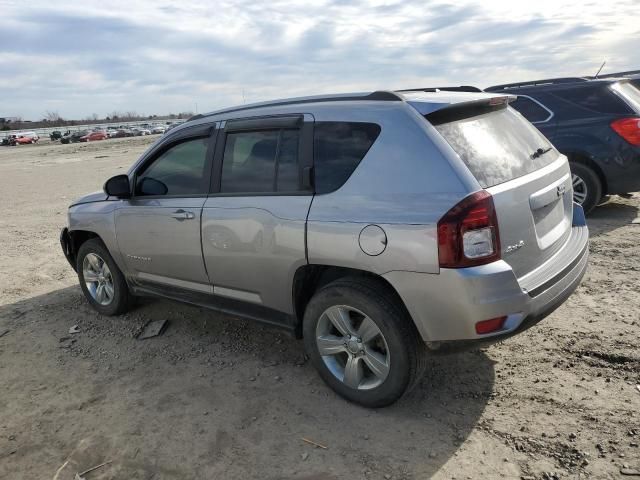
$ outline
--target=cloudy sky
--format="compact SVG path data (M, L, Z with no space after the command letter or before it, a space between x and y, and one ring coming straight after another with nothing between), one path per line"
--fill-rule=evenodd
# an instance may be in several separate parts
M344 1L220 0L89 1L0 0L0 116L19 116L33 120L42 118L46 111L58 111L64 118L83 118L95 113L102 116L114 111L135 111L146 114L188 111L207 111L239 103L310 94L460 84L472 84L484 87L497 83L567 75L594 74L604 59L608 60L604 72L640 68L640 1L618 0L614 3L585 0L529 0L525 2L488 0L426 1Z

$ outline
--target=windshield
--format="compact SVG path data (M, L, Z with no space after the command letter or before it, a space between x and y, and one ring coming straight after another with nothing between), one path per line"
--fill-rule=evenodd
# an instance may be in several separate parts
M533 172L553 162L558 157L558 153L544 136L518 113L511 108L502 107L477 115L473 115L474 111L470 111L472 116L465 118L456 118L451 121L442 120L432 121L430 114L426 116L464 162L483 188L488 188L514 179Z
M612 89L622 96L633 109L636 113L640 113L640 90L636 87L630 82L620 82L622 83L617 83L612 86Z

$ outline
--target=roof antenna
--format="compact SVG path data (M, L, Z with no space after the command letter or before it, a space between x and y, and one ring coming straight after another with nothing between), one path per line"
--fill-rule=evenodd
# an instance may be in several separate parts
M600 67L597 72L595 76L594 75L594 79L597 79L599 75L606 63L606 60L605 60Z

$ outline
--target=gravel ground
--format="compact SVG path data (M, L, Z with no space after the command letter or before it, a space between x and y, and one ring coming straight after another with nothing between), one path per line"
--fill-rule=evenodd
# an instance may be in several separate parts
M616 479L640 469L640 251L639 194L630 199L612 198L589 219L592 235L590 268L581 286L565 304L542 323L523 334L486 349L433 358L429 371L418 388L392 407L373 411L344 402L325 386L305 358L302 343L272 329L201 309L147 298L131 314L114 318L101 317L88 307L58 244L59 228L66 223L66 207L75 197L99 189L107 177L124 171L154 139L142 137L72 145L48 144L0 149L0 246L0 479L74 479L74 475L104 462L112 462L85 475L87 479L295 478L300 479L452 479L501 478L531 479L580 478ZM162 336L138 342L134 337L149 319L167 319L171 324ZM303 437L324 445L326 450L304 442ZM76 324L80 333L67 333Z

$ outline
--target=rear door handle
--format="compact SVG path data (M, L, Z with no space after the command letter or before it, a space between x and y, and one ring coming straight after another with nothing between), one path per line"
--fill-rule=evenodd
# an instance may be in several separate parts
M181 209L176 211L171 214L171 217L176 219L178 220L182 220L191 219L195 218L195 214L193 212L189 212Z

